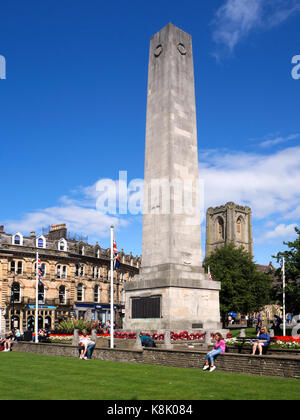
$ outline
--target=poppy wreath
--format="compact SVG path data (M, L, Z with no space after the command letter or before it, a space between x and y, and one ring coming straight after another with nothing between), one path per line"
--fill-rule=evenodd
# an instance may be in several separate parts
M160 340L164 340L164 334L160 334L158 338Z
M152 337L154 339L152 340L157 340L159 336L157 333L154 333Z

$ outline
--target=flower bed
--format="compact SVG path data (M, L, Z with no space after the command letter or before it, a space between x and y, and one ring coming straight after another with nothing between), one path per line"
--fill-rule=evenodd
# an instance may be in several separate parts
M185 331L178 333L171 331L170 333L170 337L172 341L186 341L205 340L205 333L189 333ZM53 334L50 334L50 340L53 342L70 342L73 338L73 334L62 334L57 333ZM136 339L136 333L118 332L120 331L114 333L114 337L118 339ZM165 337L163 333L159 334L155 333L151 335L151 334L143 332L141 334L145 336L148 336L152 338L156 341L164 341ZM109 337L111 334L103 334L97 333L97 337ZM229 339L232 337L231 333L228 333L226 338ZM214 339L215 334L211 332L211 338Z
M277 336L273 338L277 340L276 341L272 346L279 348L288 349L293 349L300 350L300 336L297 337L299 338L287 336Z
M73 339L73 334L50 334L49 339L50 337L51 342L71 342ZM98 337L103 337L110 336L109 334L97 334ZM88 337L91 337L91 335L88 335Z
M170 335L171 340L175 341L184 340L189 341L200 340L204 340L206 334L204 333L192 333L190 334L186 331L181 332L179 333L175 333L171 330ZM136 334L134 333L119 332L115 332L114 336L115 338L124 339L136 339ZM165 337L163 333L159 334L155 333L151 335L151 334L143 332L142 331L141 335L152 337L153 340L158 341L163 341ZM227 337L227 338L231 338L233 334L229 333L228 332ZM213 339L215 335L214 333L211 333L211 338Z

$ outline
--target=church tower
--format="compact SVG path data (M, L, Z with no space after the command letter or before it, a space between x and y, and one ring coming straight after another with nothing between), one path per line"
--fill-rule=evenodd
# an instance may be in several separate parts
M208 208L206 216L206 258L213 253L216 248L224 246L226 244L232 243L237 247L242 247L253 256L252 222L252 212L250 207L237 205L232 202L230 202L225 205L214 208Z

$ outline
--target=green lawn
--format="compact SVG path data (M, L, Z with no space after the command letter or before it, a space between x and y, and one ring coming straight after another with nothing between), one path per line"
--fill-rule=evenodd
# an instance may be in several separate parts
M107 362L94 360L86 361L70 358L20 353L2 353L0 355L0 400L31 400L35 399L44 400L145 400L185 400L242 399L246 400L261 399L300 399L300 381L296 380L233 374L218 372L211 373L200 370L125 363Z

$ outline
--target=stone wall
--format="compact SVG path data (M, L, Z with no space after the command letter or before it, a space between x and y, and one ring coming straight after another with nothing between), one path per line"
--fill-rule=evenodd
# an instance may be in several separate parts
M227 353L218 357L216 361L216 366L219 371L244 374L279 377L290 378L300 378L300 358L296 356L269 355L260 357L258 356L252 357L248 354ZM206 351L183 350L171 350L146 348L140 351L121 349L96 348L93 355L93 359L100 360L136 363L167 366L202 369L205 359ZM41 354L70 357L78 357L77 348L71 345L55 344L39 344L20 342L14 345L14 351Z

